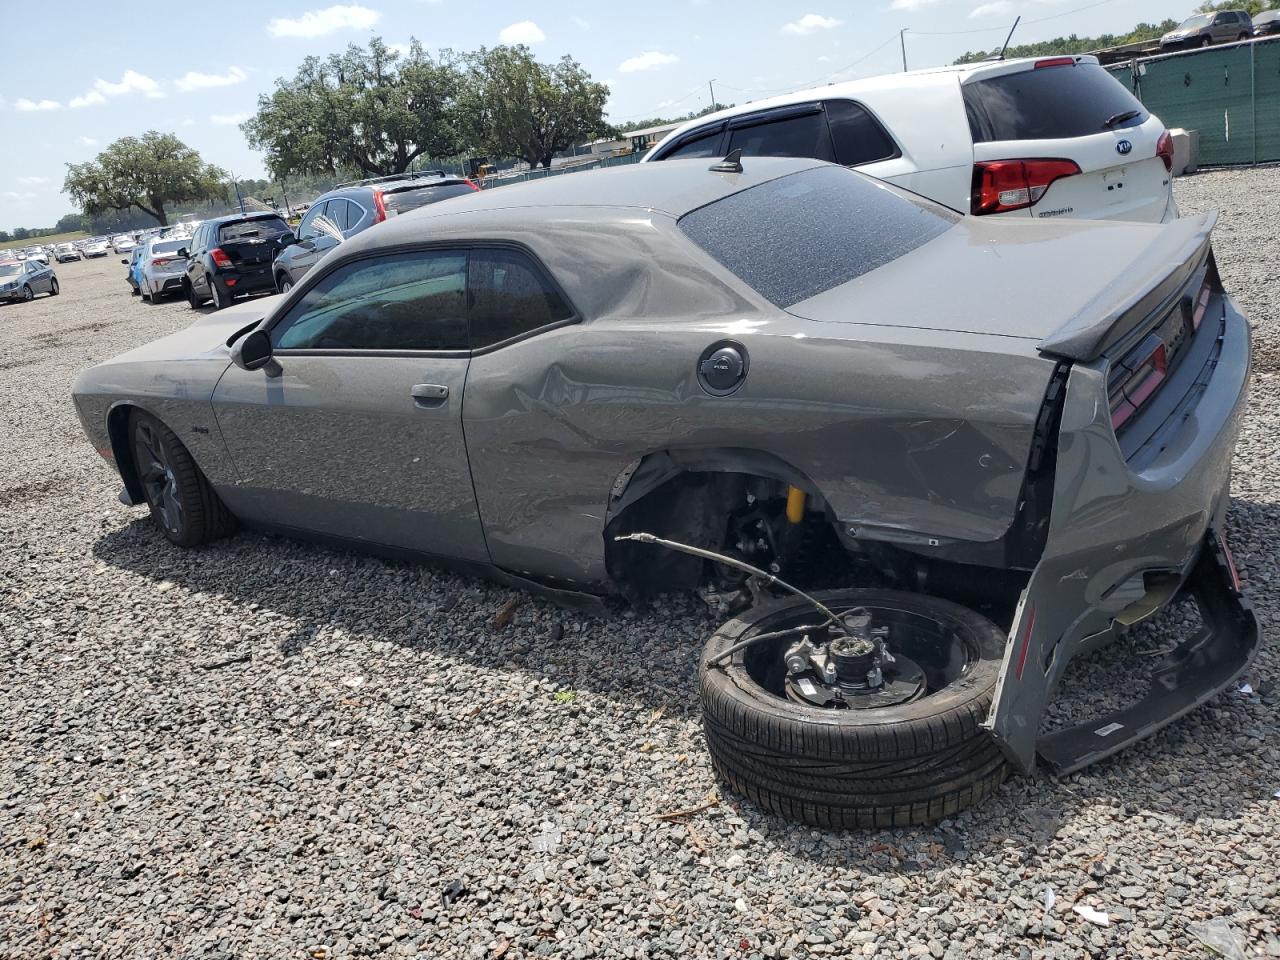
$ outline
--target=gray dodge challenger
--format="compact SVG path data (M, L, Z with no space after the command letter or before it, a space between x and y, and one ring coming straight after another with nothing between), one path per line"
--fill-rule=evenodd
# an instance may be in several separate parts
M1260 636L1222 535L1232 457L1249 381L1250 327L1223 289L1210 247L1211 215L1160 225L1111 222L991 222L969 217L846 169L810 160L726 157L584 173L474 194L395 218L343 243L286 296L239 305L83 373L73 399L93 447L120 472L125 503L145 506L168 541L191 548L227 535L240 524L448 563L569 601L692 588L741 612L708 640L699 676L707 744L722 780L769 810L825 826L884 826L935 821L989 795L1010 772L1075 770L1150 734L1225 688L1253 658ZM1046 705L1071 658L1114 641L1176 599L1193 601L1200 615L1129 706L1066 729L1041 729Z

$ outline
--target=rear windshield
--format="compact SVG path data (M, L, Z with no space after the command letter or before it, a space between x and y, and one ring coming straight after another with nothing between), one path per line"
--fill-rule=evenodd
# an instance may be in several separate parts
M289 228L282 220L276 217L231 222L221 225L218 230L218 242L221 243L252 239L270 239L288 232Z
M151 251L156 254L169 253L175 253L185 245L187 241L181 240L174 241L165 241L152 243Z
M417 188L384 194L384 204L388 212L403 213L436 202L474 192L473 188L467 183L450 183Z
M974 142L1051 139L1078 137L1140 124L1149 116L1141 103L1118 81L1097 64L1078 64L1025 70L968 83L962 87L970 126ZM1134 116L1108 125L1108 121L1134 111Z
M861 276L908 253L943 233L961 218L953 210L906 195L858 173L840 167L821 167L774 180L729 196L687 214L678 223L688 237L773 304L785 308Z

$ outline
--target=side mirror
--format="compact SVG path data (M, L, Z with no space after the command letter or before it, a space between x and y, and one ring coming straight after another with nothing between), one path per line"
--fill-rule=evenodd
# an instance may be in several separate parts
M236 342L231 349L231 361L242 370L251 371L263 368L272 362L272 343L269 335L265 330L255 329Z
M189 259L189 252L186 246L178 249L176 253L177 257L184 259Z
M287 232L280 236L280 244L282 247L291 245L297 242L297 237L291 232Z

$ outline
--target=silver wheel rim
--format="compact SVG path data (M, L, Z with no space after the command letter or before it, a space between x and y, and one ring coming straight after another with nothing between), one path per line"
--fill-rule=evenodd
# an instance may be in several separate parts
M34 294L32 290L29 286L24 285L23 292L23 297L24 301L29 301L34 298Z
M137 467L148 501L156 511L164 527L172 533L178 533L182 517L182 508L177 488L176 477L165 453L164 447L151 424L143 422L136 428L134 444Z

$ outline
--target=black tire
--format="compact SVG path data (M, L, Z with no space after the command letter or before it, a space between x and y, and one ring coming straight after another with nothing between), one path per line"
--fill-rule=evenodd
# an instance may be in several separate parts
M193 286L188 279L184 283L184 293L191 309L198 309L201 305L201 300L197 295Z
M34 299L34 292L28 283L23 285L22 292L22 299L27 302L28 302Z
M207 276L207 282L210 290L212 303L215 310L223 309L230 306L234 301L234 296L228 293L223 292L211 276Z
M950 631L969 653L964 674L918 699L885 707L837 710L795 702L760 683L761 658L775 657L767 643L735 653L724 667L707 665L710 658L742 639L818 616L806 602L793 597L751 609L716 632L706 645L698 675L706 741L716 772L729 788L775 814L817 826L833 828L875 828L927 824L957 813L996 791L1009 769L993 739L980 726L990 709L1006 640L1004 632L984 617L957 604L924 595L877 589L846 589L816 595L838 613L856 607L892 609ZM779 641L784 648L797 638Z
M176 435L158 419L142 411L133 411L129 427L130 448L136 473L141 483L153 521L170 542L183 547L198 546L229 535L235 530L236 520L218 497Z
M56 277L51 280L50 296L58 296L60 292L60 286Z
M283 294L287 293L292 288L293 283L289 276L283 273L277 276L277 288L279 293Z
M1212 45L1212 40L1210 37L1206 37L1201 40L1199 46L1202 48L1206 48Z

